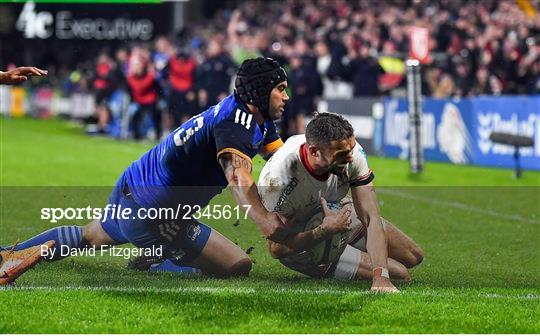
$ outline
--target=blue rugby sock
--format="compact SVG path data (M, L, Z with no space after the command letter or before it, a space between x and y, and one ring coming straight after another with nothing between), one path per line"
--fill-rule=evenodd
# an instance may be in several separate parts
M166 272L185 273L198 274L202 273L201 270L193 267L179 265L174 262L173 259L166 259L160 263L151 265L149 269L150 272Z
M76 226L62 226L51 229L14 246L16 251L22 250L30 247L39 245L51 240L56 241L55 248L50 252L54 255L50 255L47 259L54 260L58 260L63 258L66 256L61 256L61 249L62 245L71 248L77 248L81 247L82 239L82 227ZM10 246L4 248L8 250L14 248Z

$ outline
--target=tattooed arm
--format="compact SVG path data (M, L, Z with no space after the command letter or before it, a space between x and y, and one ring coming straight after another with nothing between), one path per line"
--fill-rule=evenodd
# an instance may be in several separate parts
M263 234L270 240L280 242L286 236L286 231L282 222L278 215L275 213L267 211L261 202L256 185L251 174L252 168L252 164L251 159L240 152L228 152L221 153L218 159L228 181L235 199L238 205L251 205L248 215L252 218Z

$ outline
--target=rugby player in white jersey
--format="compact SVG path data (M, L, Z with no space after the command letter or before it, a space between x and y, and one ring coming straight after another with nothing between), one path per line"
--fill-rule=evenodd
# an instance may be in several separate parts
M411 280L408 269L417 265L422 261L423 253L418 245L380 215L372 182L374 175L368 166L365 154L361 146L355 141L353 128L343 117L332 113L318 113L306 128L306 134L290 137L267 163L261 172L258 184L259 193L266 209L279 214L290 232L289 237L280 243L268 240L270 254L281 261L285 266L314 277L334 277L340 279L372 279L372 291L398 292L390 279ZM310 260L309 250L324 241L329 242L336 235L344 235L346 239L342 247L326 243L327 248L340 249L336 257L321 264L319 260ZM321 211L324 217L321 224L314 228L306 228L308 221ZM342 204L341 210L333 211L328 208L327 203ZM353 206L344 204L352 202L347 195L350 190Z

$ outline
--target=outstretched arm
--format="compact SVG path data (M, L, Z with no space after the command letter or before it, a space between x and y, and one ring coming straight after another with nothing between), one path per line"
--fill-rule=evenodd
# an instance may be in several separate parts
M252 168L252 163L250 159L241 153L225 152L219 156L218 160L224 172L237 204L242 205L250 205L251 207L248 213L264 235L269 239L277 242L282 241L286 234L285 228L277 213L267 211L260 200L256 185L251 174Z
M395 292L399 290L391 283L388 274L387 253L387 243L380 214L377 204L376 195L374 191L373 184L370 183L364 186L356 186L351 189L353 201L358 218L367 228L367 251L371 258L373 273L373 280L371 289L375 291L390 292Z
M234 49L239 43L239 37L237 31L240 22L241 16L241 11L237 9L237 10L233 11L233 12L227 27L227 33L229 48L230 48L229 53L234 54L232 52Z
M34 67L21 67L5 72L0 71L0 84L8 84L8 85L21 83L27 80L29 76L33 75L36 76L42 76L47 75L48 71L44 70Z

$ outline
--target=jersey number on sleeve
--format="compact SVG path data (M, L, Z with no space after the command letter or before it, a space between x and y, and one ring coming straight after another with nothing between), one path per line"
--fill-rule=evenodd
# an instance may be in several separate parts
M179 128L179 130L175 133L174 137L174 141L177 146L183 146L191 136L195 134L199 130L203 127L204 123L204 116L197 116L186 122L185 127L189 127L185 130L184 127Z

